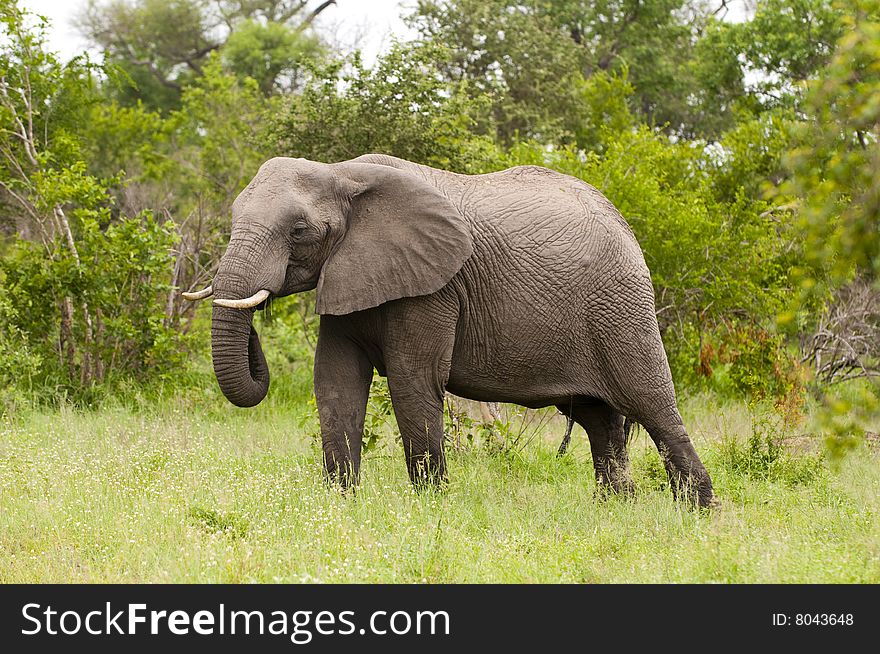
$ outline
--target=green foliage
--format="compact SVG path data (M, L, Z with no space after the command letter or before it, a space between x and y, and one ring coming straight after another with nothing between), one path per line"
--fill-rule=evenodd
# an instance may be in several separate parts
M727 34L727 26L716 22L705 5L675 0L663 0L647 3L613 0L596 3L576 0L567 3L589 17L590 23L586 30L590 38L584 42L595 45L588 59L590 67L615 71L627 66L635 90L633 105L646 122L689 137L713 137L732 124L731 113L736 101L743 93L743 74L737 60L737 53Z
M184 361L178 334L164 325L164 300L169 290L165 277L169 262L169 253L174 237L173 226L160 224L150 216L119 220L102 228L108 217L106 211L78 210L77 233L80 261L76 261L64 242L53 242L51 251L20 240L0 265L5 278L1 288L14 306L22 308L9 318L13 329L25 334L33 350L43 363L30 382L30 388L42 387L51 394L58 393L76 399L91 391L90 384L130 377L144 381L171 372ZM60 331L58 316L66 297L77 308L88 306L89 311L75 310L69 336Z
M277 102L263 96L256 80L249 78L242 79L223 70L219 57L213 57L205 64L204 74L196 83L186 88L182 100L182 109L173 114L170 120L174 135L172 141L185 183L184 191L189 195L208 196L219 213L227 214L235 197L252 177L261 163L270 156L271 150L265 142L264 131L267 121L277 107Z
M169 124L157 112L148 110L142 104L123 106L115 102L104 102L93 105L88 117L90 129L83 137L85 142L83 156L88 161L89 171L96 176L108 178L113 177L124 171L124 186L152 181L158 182L172 172L171 161L168 156Z
M862 383L841 391L833 392L829 391L822 396L823 408L818 414L819 425L825 436L825 445L833 462L838 463L848 453L856 449L865 439L866 434L871 433L875 439L878 434L878 424L877 417L880 413L880 392L876 384Z
M876 278L880 271L880 235L877 228L880 211L880 3L875 0L854 0L842 4L848 11L842 20L845 29L833 56L819 78L810 84L806 107L811 117L796 126L797 147L790 152L787 162L793 176L782 192L791 197L800 198L799 215L806 235L805 252L808 269L803 276L807 292L820 281L824 270L830 271L832 282L847 281L856 268Z
M19 313L8 297L0 297L0 407L11 405L33 386L33 378L39 375L44 358L31 346L28 334L17 326L19 321ZM0 282L0 288L4 287Z
M45 49L47 24L43 19L24 13L13 0L0 0L0 40L4 45L0 53L0 154L0 188L22 195L30 193L29 174L43 166L65 166L76 162L80 153L77 135L90 109L99 100L91 77L97 70L83 56L64 63Z
M875 284L880 280L880 126L880 3L875 0L849 0L837 3L842 31L833 54L817 77L809 82L804 108L808 116L793 127L795 146L788 154L785 162L790 176L779 192L780 200L796 205L798 223L804 238L803 259L794 271L801 292L794 294L792 303L780 317L781 324L788 329L812 329L836 291L856 277ZM880 386L861 388L858 403L826 398L823 422L831 452L836 456L851 449L869 428L875 428L880 414ZM867 365L868 361L855 361L857 366Z
M236 514L222 513L212 509L206 509L198 506L194 506L189 510L189 515L194 524L210 534L222 534L227 535L234 539L242 538L246 536L248 529L248 522Z
M730 437L721 443L719 462L736 475L780 483L790 486L797 486L814 484L826 477L827 471L821 456L815 455L794 456L786 448L782 440L782 434L776 418L761 416L754 421L751 434L745 442Z
M78 29L91 43L103 51L106 61L114 70L119 83L107 87L109 94L123 105L130 106L142 103L149 108L164 113L178 109L185 89L204 74L204 68L213 52L221 51L231 70L240 75L253 78L266 95L277 87L290 88L295 86L303 64L322 57L322 49L318 38L308 30L316 15L332 4L307 12L306 1L280 2L273 0L228 1L184 0L142 0L120 1L90 0L78 17Z
M480 172L496 155L495 145L489 139L472 134L471 130L482 110L480 101L470 100L463 84L450 88L437 73L436 65L445 55L441 48L406 48L398 44L370 70L365 69L358 56L353 57L350 71L344 72L341 60L328 68L317 72L302 94L291 97L287 106L274 123L272 129L276 153L322 161L339 161L370 152L384 153L439 167L462 172Z
M363 438L363 453L367 454L376 449L382 441L388 430L393 414L390 391L385 378L375 377L372 381L366 414Z
M299 78L307 64L314 64L322 57L323 50L318 39L281 23L262 24L254 20L248 20L240 23L227 40L222 50L222 57L229 69L237 75L255 80L264 96L280 89L297 87Z
M184 0L172 2L165 0L140 0L136 2L120 2L100 3L96 0L89 0L79 19L80 30L103 49L109 62L118 66L129 79L129 84L120 85L118 98L127 104L144 100L151 108L167 110L176 104L182 86L199 72L200 60L218 46L209 34L211 26L204 9L205 3L198 0Z
M490 103L487 122L480 126L506 145L516 138L539 138L548 142L556 141L572 125L566 116L578 112L578 94L575 82L580 76L579 53L573 42L560 33L553 21L533 10L532 3L514 3L503 0L484 2L476 0L457 0L453 2L422 1L409 20L418 29L426 43L446 49L448 54L439 62L439 72L454 85L467 84L461 87L471 98ZM552 105L545 101L553 97Z
M715 146L717 157L711 159L711 184L717 198L722 201L732 202L739 196L759 200L765 195L766 189L774 187L785 179L783 159L792 142L791 130L796 120L794 111L783 109L772 109L755 116L743 113L735 126L723 134ZM777 225L780 238L788 240L787 245L798 236L792 228L790 211L768 205L765 210L774 212L773 220Z
M751 20L729 27L737 48L745 62L746 71L757 73L754 91L762 105L770 107L797 103L799 92L796 85L815 76L831 57L837 40L845 29L843 19L852 3L837 3L831 0L763 0L757 4L755 13Z
M127 107L146 105L150 110L165 113L179 106L180 90L178 83L163 82L150 67L110 55L105 55L105 65L111 76L112 83L106 87L106 91L111 100Z
M493 452L506 451L510 448L519 444L514 442L518 434L513 434L510 422L500 419L488 422L482 419L472 418L467 409L467 403L447 394L444 409L444 431L447 442L453 449L460 450L481 444L485 450Z
M169 225L160 225L149 213L131 217L112 214L108 186L120 186L120 178L101 179L89 173L84 159L86 118L92 112L98 97L93 81L93 66L76 59L64 65L45 49L45 26L39 21L31 28L31 19L10 2L2 3L3 37L10 43L0 60L0 121L0 151L3 155L2 197L20 212L19 233L0 262L3 292L16 311L7 313L12 326L8 334L22 334L42 365L21 374L14 384L27 391L42 390L50 402L63 397L89 399L95 384L129 375L144 379L161 374L180 361L180 345L176 335L168 330L164 311L173 231Z
M568 142L578 132L583 115L577 82L603 72L616 75L628 70L634 89L631 105L644 121L687 135L713 135L730 125L734 103L743 93L743 75L734 43L723 26L712 20L706 5L673 0L645 3L628 0L563 0L552 2L498 0L421 0L409 20L425 41L449 47L453 55L443 68L445 76L453 82L468 81L472 94L489 95L499 141L508 144L518 139L536 139L546 142Z
M806 377L804 370L785 342L783 335L771 329L769 324L763 328L746 322L721 324L711 331L700 335L699 359L692 367L693 376L684 378L696 386L707 381L709 387L726 395L740 395L757 399L773 398L785 410L796 410L803 401Z
M604 71L597 72L586 79L581 79L576 81L580 96L579 122L573 130L578 147L586 151L604 152L607 146L607 138L631 130L636 126L637 122L629 108L628 103L635 89L628 78L628 72L625 68L620 74L610 74Z

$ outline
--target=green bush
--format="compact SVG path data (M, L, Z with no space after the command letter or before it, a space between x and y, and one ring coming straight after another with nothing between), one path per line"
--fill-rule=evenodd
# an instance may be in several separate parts
M2 407L11 405L25 398L25 393L31 390L34 377L40 374L43 358L30 344L27 333L17 326L19 314L9 298L0 295L0 413L2 413Z
M102 227L100 220L108 218L105 212L73 211L77 221L78 262L63 239L52 240L50 249L24 240L15 241L8 255L0 261L3 278L0 288L6 299L4 340L16 337L28 347L18 347L18 356L7 360L6 368L14 386L34 390L50 401L65 397L76 401L93 399L96 385L128 378L146 381L162 377L184 362L186 355L179 332L166 326L164 306L170 291L167 279L174 236L173 225L159 223L150 214L119 220ZM72 309L71 324L64 326L66 302Z
M350 71L343 73L345 61L339 61L317 72L302 94L290 97L284 110L273 122L271 132L277 154L330 162L344 160L371 152L388 154L441 168L463 172L483 172L498 157L498 150L490 138L475 133L474 128L485 113L485 102L468 97L463 84L451 87L438 75L438 67L447 55L441 47L404 47L398 44L372 68L367 70L357 56L350 63Z
M766 423L757 425L746 442L728 439L723 442L720 454L720 463L738 478L747 477L790 486L810 485L823 478L828 471L820 455L794 456L787 451L776 433L772 430L766 430Z

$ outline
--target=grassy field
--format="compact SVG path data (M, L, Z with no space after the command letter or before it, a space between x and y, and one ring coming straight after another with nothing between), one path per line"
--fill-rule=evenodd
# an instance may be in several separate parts
M631 448L638 497L597 500L586 437L576 430L571 455L559 460L554 454L565 423L555 418L538 427L533 414L524 427L515 421L511 436L521 435L516 445L498 453L471 443L450 451L451 484L446 492L414 492L408 484L399 446L390 435L365 458L362 487L355 496L344 495L322 483L313 407L284 409L279 402L248 411L236 410L210 395L201 406L176 400L150 407L23 413L0 422L0 582L880 582L880 471L877 448L864 444L836 467L822 459L819 440L804 436L810 420L786 432L771 413L697 397L683 403L686 420L724 506L710 513L690 510L672 501L657 454L644 431L635 435Z

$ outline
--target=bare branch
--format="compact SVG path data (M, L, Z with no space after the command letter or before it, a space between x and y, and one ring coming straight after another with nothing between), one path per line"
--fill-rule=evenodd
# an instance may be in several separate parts
M801 336L801 362L812 366L816 379L825 384L833 384L861 377L874 377L880 375L880 293L864 280L858 280L839 290L834 300L820 317L812 334Z
M327 0L313 10L309 14L300 24L297 29L298 31L302 31L309 27L320 14L329 7L336 4L336 0Z
M14 191L7 183L0 179L0 187L14 199L36 222L40 222L39 216L31 203L25 198Z
M0 78L0 97L2 97L2 105L8 109L20 131L19 132L11 131L9 133L15 134L23 143L25 147L25 152L32 165L38 165L33 139L32 113L30 109L28 99L22 89L15 89L23 98L27 111L30 129L27 128L19 115L15 105L9 95L8 91L10 87L5 77Z

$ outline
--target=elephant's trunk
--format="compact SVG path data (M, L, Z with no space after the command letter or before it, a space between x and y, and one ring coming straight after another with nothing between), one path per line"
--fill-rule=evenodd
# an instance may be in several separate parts
M286 242L276 237L268 228L253 222L233 229L227 250L220 262L213 284L214 296L212 319L212 355L215 374L222 392L229 401L239 407L251 407L261 402L267 394L269 383L269 371L253 321L254 311L283 286L288 256L287 249L277 244ZM257 244L268 244L273 247L260 249Z
M265 357L262 351L258 335L252 325L254 309L231 309L214 305L212 317L212 354L214 371L222 392L229 401L238 407L249 407L254 406L263 400L267 393L269 385L269 372Z

